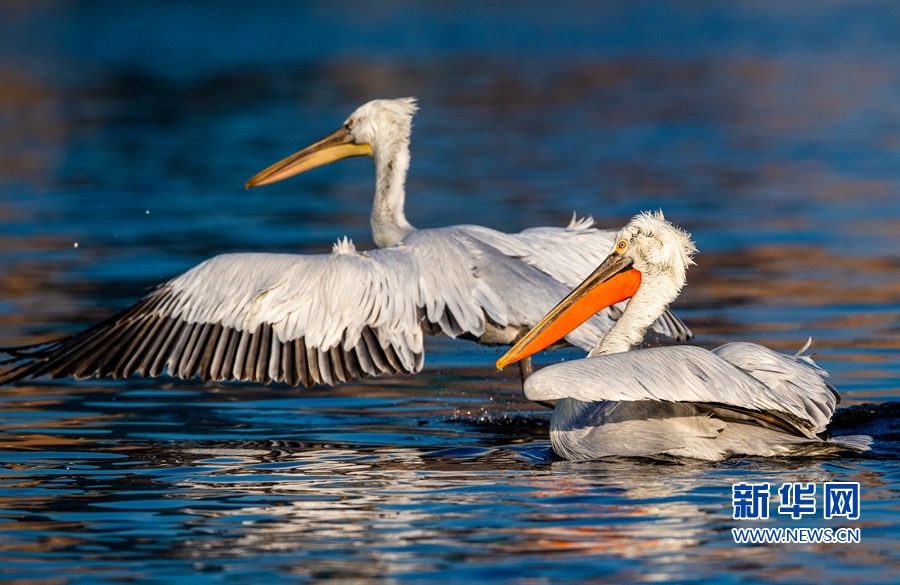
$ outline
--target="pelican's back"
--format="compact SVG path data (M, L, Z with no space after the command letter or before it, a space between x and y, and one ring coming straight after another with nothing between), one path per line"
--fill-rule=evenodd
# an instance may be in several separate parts
M753 344L729 344L712 352L695 346L677 346L645 349L586 358L548 366L533 374L525 383L525 394L530 400L542 401L569 398L583 402L612 401L653 401L701 403L725 407L767 418L810 439L825 431L837 402L837 393L823 378L828 374L816 366L807 363L808 358L783 355Z

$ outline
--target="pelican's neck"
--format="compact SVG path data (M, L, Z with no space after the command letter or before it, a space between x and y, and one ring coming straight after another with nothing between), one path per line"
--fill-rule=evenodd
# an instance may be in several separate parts
M376 191L371 216L371 224L375 246L381 248L395 245L415 229L407 220L404 213L405 183L410 161L409 140L408 135L373 150L373 156L376 172Z
M603 355L628 351L643 341L646 332L664 312L667 305L677 297L683 285L664 272L653 276L644 274L640 285L620 317L589 354L589 356Z

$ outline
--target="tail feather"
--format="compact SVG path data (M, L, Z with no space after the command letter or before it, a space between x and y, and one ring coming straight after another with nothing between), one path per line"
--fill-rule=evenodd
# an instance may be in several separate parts
M842 436L832 436L827 442L837 444L847 448L858 451L867 451L871 449L872 437L867 435L846 435Z

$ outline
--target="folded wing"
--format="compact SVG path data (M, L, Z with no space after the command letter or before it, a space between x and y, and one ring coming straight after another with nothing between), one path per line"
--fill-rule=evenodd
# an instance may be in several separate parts
M837 404L837 394L824 378L827 374L806 357L783 355L754 344L742 343L725 345L712 352L693 346L678 346L646 349L600 356L557 364L541 369L525 381L525 393L529 399L538 401L571 398L587 402L608 401L656 401L702 403L729 408L767 420L773 417L809 438L824 431Z

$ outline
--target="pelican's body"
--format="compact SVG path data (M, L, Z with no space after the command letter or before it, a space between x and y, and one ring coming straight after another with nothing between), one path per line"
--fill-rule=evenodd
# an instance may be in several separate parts
M0 373L0 383L42 376L157 376L165 372L177 377L264 382L282 381L292 385L330 384L387 373L416 373L423 367L424 333L441 333L491 344L511 344L594 266L599 259L586 250L605 249L615 234L592 228L590 220L574 221L566 228L535 228L511 235L479 226L457 226L417 231L404 217L404 185L409 163L409 140L415 100L374 100L357 109L336 133L271 166L247 182L248 188L274 182L341 158L363 155L373 157L376 170L376 190L371 220L375 250L360 252L346 239L336 243L332 254L310 255L272 254L232 254L217 256L162 285L132 307L83 332L48 344L6 349L12 357ZM612 324L618 313L606 311L566 338L569 343L589 349ZM655 327L659 333L682 341L691 332L673 315L667 312Z
M566 459L581 460L612 456L670 455L717 461L732 455L774 456L797 452L816 453L847 449L867 450L870 438L857 436L827 439L827 427L840 396L826 380L827 373L802 352L788 356L751 343L729 343L711 351L689 346L652 348L631 351L666 305L675 299L683 286L695 247L686 233L666 222L661 213L637 215L619 234L613 251L594 273L561 302L498 362L498 368L538 351L567 332L597 308L631 298L622 315L586 358L549 366L530 376L524 383L525 396L534 401L557 401L551 418L550 439L555 452Z

